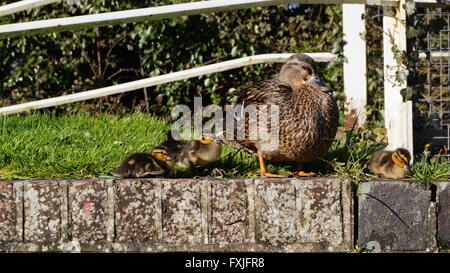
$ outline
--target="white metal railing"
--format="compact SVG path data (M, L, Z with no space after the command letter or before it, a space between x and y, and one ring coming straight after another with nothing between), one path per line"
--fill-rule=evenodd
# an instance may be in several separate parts
M58 2L60 2L63 0L22 0L24 1L20 1L5 5L0 7L0 16L2 16L7 15L26 10L46 5Z
M233 69L245 66L269 62L283 62L290 57L293 53L287 53L283 54L266 54L258 55L231 60L181 71L129 82L108 87L91 90L52 98L15 105L0 108L0 114L11 114L54 106L101 97L121 93L158 85L175 81L187 79L204 75ZM338 59L336 55L329 53L306 53L318 62L329 62Z
M0 39L53 32L70 31L101 26L153 20L157 20L187 15L194 15L202 13L216 12L230 10L240 9L258 6L267 6L271 5L295 3L310 4L350 4L387 5L394 5L398 0L213 0L179 4L137 9L96 14L44 20L29 22L4 25L0 26ZM10 8L0 7L0 16L27 8L31 8L36 6L57 2L56 0L28 0L10 4L17 7ZM417 0L418 3L426 1L428 3L436 0Z

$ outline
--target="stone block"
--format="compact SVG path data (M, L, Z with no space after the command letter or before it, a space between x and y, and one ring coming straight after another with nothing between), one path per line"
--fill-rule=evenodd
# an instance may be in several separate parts
M438 184L437 201L438 199L437 212L437 242L439 247L443 249L450 249L450 182L439 182Z
M296 205L295 186L291 179L255 179L256 193L255 203L256 225L256 242L266 244L277 246L284 244L291 244L297 242L296 223Z
M224 180L208 179L201 180L187 179L101 179L58 181L36 181L0 182L0 251L19 252L57 251L68 252L168 252L180 251L189 252L323 252L348 251L352 249L353 218L351 182L346 179L328 178L280 179L228 179Z
M297 191L298 209L299 213L298 218L298 241L304 243L313 243L321 246L319 251L340 251L350 249L353 243L353 207L351 185L351 181L331 178L313 178L298 181L296 191Z
M107 180L86 180L82 181L70 181L68 192L69 196L69 226L71 226L71 236L72 240L76 240L83 244L93 245L107 240L108 226L108 199Z
M358 218L358 245L363 246L368 244L376 248L377 251L428 251L434 248L434 242L429 238L433 238L432 229L433 222L432 217L432 184L428 183L415 181L374 180L369 182L363 182L360 186L360 191L362 194L358 196L359 207Z
M33 182L25 183L23 196L24 200L24 237L25 241L30 242L42 243L46 244L54 242L58 242L62 235L61 230L61 210L62 206L59 182L53 181L41 181L37 182Z
M203 241L202 228L201 189L200 181L196 180L180 179L174 180L162 180L162 212L163 242L171 244L189 244L202 243Z
M128 180L116 180L115 185L115 192L116 196L115 200L116 242L154 242L159 239L160 231L160 207L160 189L156 180L139 179L132 179Z
M226 180L224 181L219 180L211 182L211 210L210 231L211 243L227 244L230 243L242 243L247 242L248 230L248 207L247 192L245 180Z
M0 181L0 242L6 242L15 240L16 234L17 212L15 201L15 196L14 191L13 182L4 181Z

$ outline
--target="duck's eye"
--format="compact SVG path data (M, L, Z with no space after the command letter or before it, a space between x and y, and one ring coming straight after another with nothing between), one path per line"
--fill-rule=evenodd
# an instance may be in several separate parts
M308 73L308 74L312 75L313 73L312 69L309 67L307 67L306 70Z

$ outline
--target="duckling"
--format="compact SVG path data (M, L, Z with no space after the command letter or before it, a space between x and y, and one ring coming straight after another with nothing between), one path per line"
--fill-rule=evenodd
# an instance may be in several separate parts
M185 163L183 163L182 154L186 147L190 145L190 141L181 138L179 131L175 129L173 129L168 131L166 136L165 141L160 144L161 146L166 147L167 151L168 151L170 156L179 166L184 167Z
M221 139L225 144L242 149L258 157L260 166L260 173L262 177L282 177L282 175L268 173L265 164L265 160L280 162L296 161L296 171L292 175L306 176L310 175L302 170L302 163L315 160L327 152L333 141L337 131L339 114L337 105L332 95L333 90L322 81L317 73L315 60L305 54L293 54L281 68L278 79L265 80L247 88L236 92L238 105L268 105L278 105L279 111L278 145L270 150L261 148L272 140L260 137L249 139L249 124L257 124L259 119L258 115L238 115L234 117L235 121L234 132L227 132L228 127L222 134L228 137ZM229 140L228 133L234 134L240 130L245 133L245 139ZM235 122L242 118L246 122ZM267 120L275 116L270 114ZM245 126L244 128L238 126Z
M166 147L159 145L154 147L150 153L134 153L126 157L121 164L113 173L116 176L122 178L137 178L160 177L168 177L172 176L173 172L173 165L172 160Z
M178 130L173 129L173 130L168 131L164 142L159 145L166 147L170 157L175 161L177 165L183 168L191 168L195 166L204 167L218 159L221 155L222 147L220 143L221 141L212 134L203 134L201 140L186 140L181 138Z
M185 148L187 152L185 154L189 159L192 164L196 166L204 167L217 160L220 156L222 151L222 147L220 143L219 143L214 140L214 136L210 135L204 134L201 140L195 140L191 141L189 145Z
M411 171L410 164L411 156L408 150L401 148L399 148L394 151L388 151L382 150L375 152L373 157L369 164L369 168L373 173L379 177L383 177L395 179L399 179L403 178L408 175Z

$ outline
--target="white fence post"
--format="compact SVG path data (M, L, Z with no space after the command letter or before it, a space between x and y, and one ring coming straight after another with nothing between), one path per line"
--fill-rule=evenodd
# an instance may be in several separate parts
M345 59L343 68L344 70L344 87L345 101L344 105L345 123L345 128L351 128L356 123L357 126L363 126L366 119L366 113L365 106L367 103L367 90L366 67L366 53L365 30L365 4L343 4L343 31L345 43L343 50Z
M407 74L407 70L404 63L402 63L399 57L394 53L393 49L397 49L397 52L406 52L406 12L404 8L405 0L400 0L399 6L397 5L395 15L392 11L392 8L384 7L383 26L384 62L384 88L385 110L384 119L385 117L385 126L387 130L388 145L387 149L394 149L402 147L408 150L413 154L412 101L402 102L404 101L399 91L407 86L406 78ZM404 78L403 82L396 80Z

